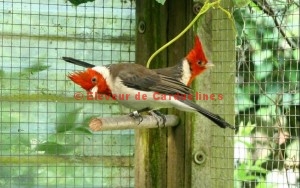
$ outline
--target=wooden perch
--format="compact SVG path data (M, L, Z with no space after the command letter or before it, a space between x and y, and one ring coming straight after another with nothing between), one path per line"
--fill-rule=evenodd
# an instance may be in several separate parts
M166 115L166 121L165 125L162 125L162 122L159 122L159 126L158 127L158 122L156 118L150 115L142 115L143 121L139 123L139 119L134 119L134 118L127 115L123 115L125 116L111 117L101 117L92 119L90 123L89 124L90 129L93 131L117 130L130 129L136 129L153 128L166 127L175 126L179 123L179 119L177 116L173 115Z

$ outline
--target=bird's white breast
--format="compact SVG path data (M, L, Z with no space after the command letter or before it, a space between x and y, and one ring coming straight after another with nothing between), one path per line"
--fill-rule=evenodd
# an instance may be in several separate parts
M186 85L187 85L191 77L191 73L190 66L187 59L184 59L182 65L182 78L181 82L185 84Z

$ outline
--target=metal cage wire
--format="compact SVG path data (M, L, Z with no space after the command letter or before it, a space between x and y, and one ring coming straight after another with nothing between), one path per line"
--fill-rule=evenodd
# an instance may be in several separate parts
M133 63L135 59L134 27L135 23L135 6L134 1L98 1L77 6L72 6L70 2L58 1L49 1L21 0L19 1L2 1L0 10L1 24L1 90L1 97L0 172L0 186L16 187L25 186L52 187L50 186L73 187L96 187L100 185L104 187L133 187L134 173L133 164L134 136L132 130L118 131L108 131L92 134L87 128L88 120L94 116L110 116L124 112L116 103L86 100L86 93L69 81L66 76L67 73L76 70L83 70L83 68L69 64L60 59L63 55L73 57L101 65L124 61ZM82 98L78 99L79 94Z
M88 120L95 116L109 117L128 112L113 102L88 100L86 93L66 78L67 73L76 70L83 70L83 68L66 63L59 58L69 56L99 65L104 65L116 62L135 62L135 1L109 1L99 0L74 7L70 2L58 1L44 2L36 0L1 1L0 16L1 39L0 61L0 82L1 86L0 109L1 118L0 137L0 186L19 187L23 186L52 187L134 187L134 137L133 130L117 131L108 131L92 133L87 128ZM211 168L225 168L234 173L234 180L224 179L224 186L230 181L234 181L234 187L299 187L299 128L300 124L299 91L299 5L296 1L252 0L250 4L233 10L237 33L236 49L229 49L227 45L216 49L213 53L236 50L236 70L221 72L228 74L236 74L235 93L221 93L226 97L235 96L234 104L228 103L224 97L224 105L235 105L236 126L238 130L233 137L234 147L224 148L224 152L234 152L233 158L224 158L218 154L211 156L216 159L221 157L225 165L221 167L211 163ZM221 87L225 90L231 83L222 80L213 87ZM226 28L212 32L227 35L231 24ZM226 117L233 116L219 108L215 111ZM217 132L212 135L215 139L222 139L224 132ZM233 63L225 61L215 65L221 67ZM212 143L212 151L223 146ZM227 164L234 159L234 167ZM215 77L219 72L211 70ZM222 41L230 43L225 36ZM212 179L220 178L213 174ZM217 42L212 37L212 43Z

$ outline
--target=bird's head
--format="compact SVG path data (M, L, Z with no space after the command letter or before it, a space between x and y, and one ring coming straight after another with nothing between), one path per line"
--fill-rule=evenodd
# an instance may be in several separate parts
M198 75L204 71L208 68L214 66L214 64L207 59L205 55L204 50L200 41L199 37L196 34L194 41L194 46L192 50L190 51L186 57L189 63L191 72L191 78L189 81L188 85L190 85L194 78Z
M91 68L89 68L84 71L78 71L68 74L68 76L72 81L80 86L87 91L93 92L94 93L110 95L112 93L111 92L104 77L100 73L96 71Z

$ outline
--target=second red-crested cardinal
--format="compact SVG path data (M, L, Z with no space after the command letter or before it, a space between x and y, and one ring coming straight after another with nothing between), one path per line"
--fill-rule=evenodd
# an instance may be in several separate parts
M214 66L214 64L208 60L204 52L204 50L200 40L198 36L196 34L194 41L194 46L193 48L184 59L176 65L171 67L156 69L153 70L160 74L174 78L175 78L183 83L188 86L190 86L192 82L196 77L202 73L208 68ZM82 61L69 57L63 57L62 59L66 61L86 68L90 68L95 67L95 65Z
M121 104L129 108L135 109L138 111L144 111L144 109L151 110L156 110L162 108L169 108L174 107L182 111L199 112L222 128L230 127L231 128L235 128L218 115L210 112L196 104L186 96L190 96L190 88L185 85L176 79L160 74L141 65L129 63L123 63L121 64L112 64L108 66L98 66L91 68L89 68L85 71L78 71L68 75L71 80L87 91L90 91L94 93L109 95L116 99ZM126 95L126 98L119 99L117 98L122 95ZM140 96L141 98L137 100L136 96ZM168 96L162 99L160 96Z
M175 77L176 78L183 83L188 86L190 86L192 82L196 77L202 73L208 68L214 66L214 64L208 60L204 52L204 50L200 40L198 36L196 35L194 39L194 46L193 48L184 59L176 65L171 67L156 69L154 69L157 73L171 77Z

